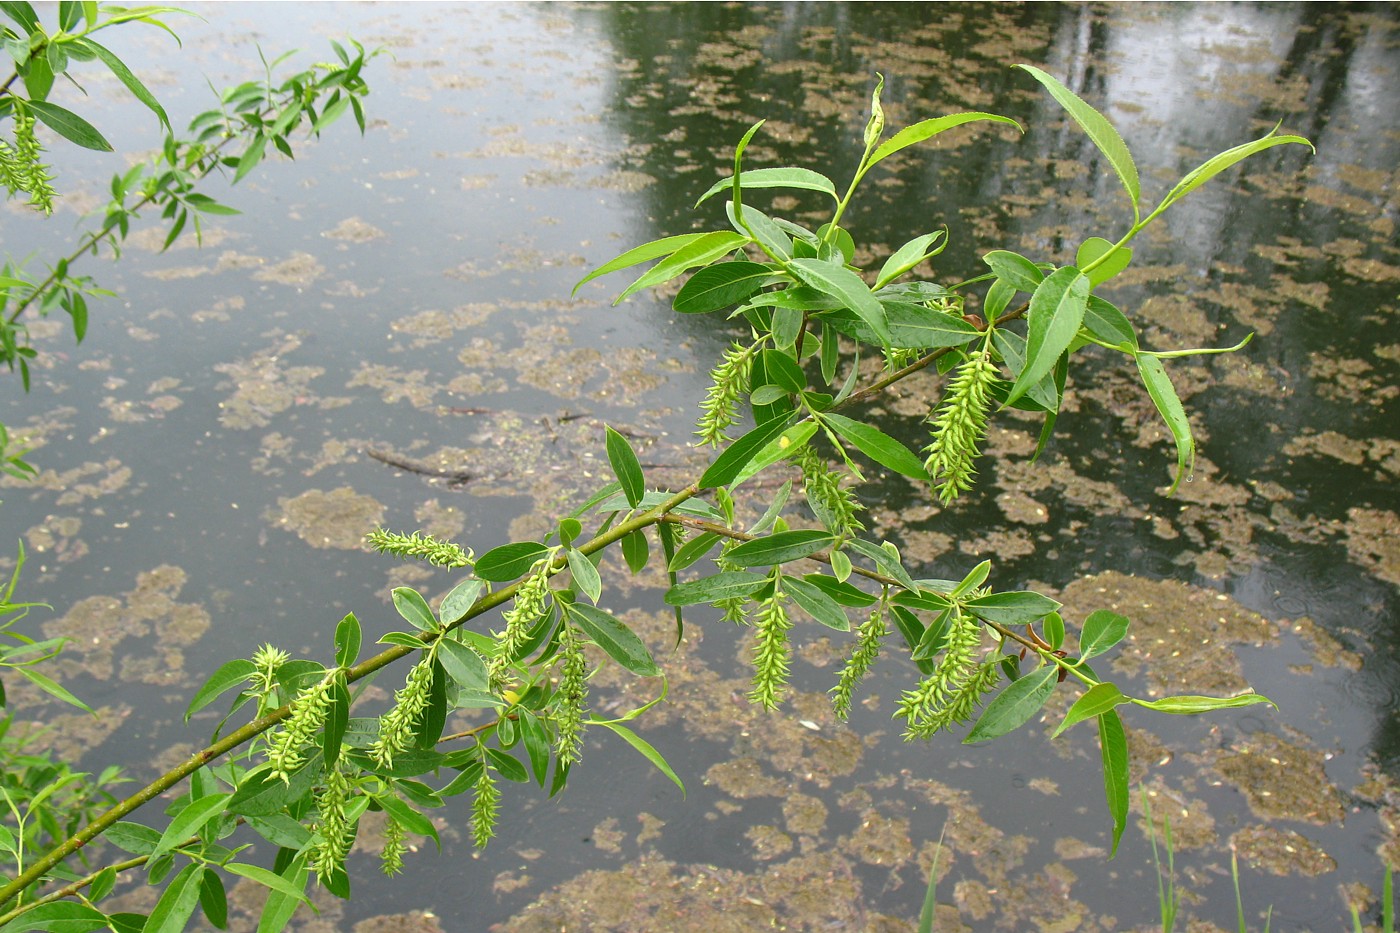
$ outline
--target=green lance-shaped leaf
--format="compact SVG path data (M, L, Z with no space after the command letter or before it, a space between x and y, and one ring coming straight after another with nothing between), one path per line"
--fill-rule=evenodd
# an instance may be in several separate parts
M989 267L999 280L1006 282L1019 291L1034 293L1045 278L1045 273L1029 259L1016 253L1005 250L993 250L983 256L983 261Z
M1059 668L1054 665L1047 665L1031 673L1023 676L1008 686L989 703L966 738L964 744L997 738L1018 728L1038 712L1048 699L1056 685Z
M649 652L638 636L622 622L604 611L585 604L570 603L565 605L569 614L582 630L611 657L626 669L641 676L656 676L659 672Z
M1124 703L1129 702L1129 698L1123 695L1116 685L1104 682L1096 684L1078 698L1066 714L1064 719L1052 734L1052 738L1057 737L1066 730L1081 721L1101 715Z
M1277 704L1263 695L1252 693L1227 698L1187 695L1165 697L1153 701L1133 700L1134 704L1161 712L1180 715L1190 715L1222 709L1243 707L1260 704L1267 704L1277 709Z
M730 307L744 302L756 293L774 273L768 265L740 260L718 263L697 271L682 287L673 300L673 310L682 313L706 313Z
M415 590L409 587L397 587L392 590L393 604L400 615L413 626L425 632L436 632L439 626L425 599Z
M1130 198L1136 222L1140 216L1140 183L1135 163L1126 144L1118 132L1105 117L1062 84L1059 80L1039 69L1029 65L1022 64L1015 66L1027 72L1043 85L1081 127L1112 165Z
M1089 280L1076 267L1068 266L1057 270L1043 280L1032 295L1028 319L1028 333L1025 364L1008 394L1005 404L1010 405L1049 374L1076 336L1083 320L1089 296Z
M636 508L640 503L645 492L645 481L640 462L625 437L610 427L605 428L606 434L605 445L610 464L621 485L631 507Z
M205 796L191 802L177 814L165 831L151 855L152 860L183 843L213 818L221 814L232 797L232 794L220 793Z
M57 901L40 905L24 913L4 926L5 933L27 933L34 930L43 933L87 933L108 928L107 915L89 906L69 901Z
M898 473L925 482L929 481L922 460L904 445L872 426L834 413L828 413L821 416L821 420L828 424L836 433L874 461Z
M1107 610L1097 610L1089 615L1083 623L1080 639L1080 659L1086 660L1103 653L1118 643L1126 634L1130 623L1126 617Z
M851 626L845 612L833 598L817 586L802 579L785 576L782 584L785 591L799 607L819 623L838 631L849 631Z
M870 167L893 154L948 130L968 123L980 121L989 121L1007 124L1021 129L1020 124L1011 118L984 112L962 112L922 121L905 128L877 147L866 164Z
M818 430L818 425L812 421L806 421L793 426L785 430L758 450L732 480L732 487L736 487L750 478L778 461L795 455L808 443Z
M948 243L947 228L914 238L895 251L884 263L878 275L874 289L878 291L892 281L910 271L926 260L941 253ZM939 243L934 248L933 243Z
M569 548L567 552L567 561L574 582L582 593L587 596L596 605L601 596L602 586L599 572L588 557L576 548Z
M796 167L776 167L742 171L739 178L739 184L744 189L779 188L791 188L817 191L827 194L835 201L840 201L834 183L824 175L808 169ZM720 192L733 189L733 176L716 181L696 202L696 207Z
M1130 263L1132 256L1132 250L1126 247L1119 247L1115 249L1114 244L1100 237L1090 237L1081 244L1076 253L1075 267L1085 269L1106 256L1101 263L1085 273L1089 278L1091 287L1095 287L1111 279L1126 269Z
M667 604L679 607L683 606L710 603L718 600L750 595L767 583L768 575L742 571L726 571L708 577L673 585L666 593L664 599Z
M729 445L702 475L698 483L699 488L706 489L729 484L743 470L751 458L769 442L783 432L792 416L785 413L759 425ZM480 560L476 570L480 576Z
M235 659L224 664L209 677L191 700L184 717L186 722L196 713L225 692L246 682L250 675L256 672L257 668L251 661L244 659Z
M982 585L989 576L992 562L988 559L980 562L950 591L949 596L955 599L973 591Z
M78 37L71 42L74 46L89 51L105 64L139 101L156 114L161 124L168 131L172 131L166 112L158 101L134 73L112 52L89 37Z
M658 263L628 286L613 302L615 306L640 290L662 284L696 267L705 265L731 252L749 241L748 237L729 231L715 231L704 235L682 247Z
M481 656L469 647L453 640L450 636L441 640L437 656L448 676L462 688L479 692L487 690L488 682L488 670Z
M199 901L204 868L201 864L196 863L185 866L177 875L163 893L142 928L142 933L179 933L184 930Z
M828 531L811 529L782 532L746 542L725 553L725 561L739 567L770 566L807 557L831 545L835 539Z
M672 255L682 248L704 237L706 233L692 233L658 239L629 250L589 273L574 286L570 296L576 295L582 286L592 280L607 274L664 256Z
M678 787L685 796L686 790L683 782L662 755L651 745L631 730L619 723L596 720L589 720L590 724L604 726L617 734L641 754Z
M112 146L99 131L80 116L57 105L46 101L30 100L24 104L38 119L60 135L81 147L99 151L112 151Z
M337 625L334 638L337 666L344 668L352 666L358 658L362 640L362 631L357 618L352 611L346 615Z
M1160 212L1210 180L1216 175L1253 154L1275 146L1289 144L1302 144L1316 151L1310 141L1303 137L1290 135L1277 135L1278 125L1268 133L1259 139L1232 148L1213 157L1186 175L1167 195L1156 210Z
M481 579L468 578L453 588L443 600L439 608L439 619L444 626L455 624L465 616L476 602L485 586Z
M971 613L986 620L1004 625L1013 625L1029 623L1042 618L1053 612L1062 605L1055 600L1032 591L1008 591L966 600L963 604Z
M474 573L479 579L491 582L509 582L530 571L535 562L549 552L549 548L539 542L512 542L489 550L478 559L474 568Z
M981 332L959 318L906 301L894 299L882 299L881 303L885 308L888 327L893 346L901 348L930 349L951 346L963 346L982 336ZM822 315L822 321L829 324L835 329L865 343L879 343L879 337L863 320L852 312L842 309Z
M56 681L28 666L16 666L11 668L48 694L69 705L82 709L95 716L96 714L89 706Z
M883 348L893 346L886 310L859 275L846 268L843 263L813 258L793 259L788 265L791 272L805 284L819 291L837 298L871 328Z
M339 760L349 719L351 699L345 680L344 671L336 675L331 687L331 701L327 708L321 738L322 757L327 768L333 768Z
M625 562L633 574L640 573L647 565L649 558L649 546L647 537L643 530L638 530L624 537L621 542L621 547Z
M747 234L752 237L769 257L776 261L783 261L793 257L793 240L775 220L760 210L747 205L740 205L736 210L732 201L725 206L731 222L738 232Z
M305 894L304 885L298 885L290 881L284 876L255 865L233 862L222 867L231 874L247 878L287 897L303 903L310 904Z
M1184 478L1194 471L1195 444L1188 417L1161 360L1157 357L1138 353L1136 357L1139 373L1149 394L1172 434L1175 442L1177 453L1177 465L1176 474L1167 495L1172 496Z
M1138 341L1133 327L1126 317L1117 307L1095 295L1091 295L1087 305L1083 325L1085 329L1097 339L1132 352L1138 350Z
M437 831L432 821L400 799L392 793L386 793L374 797L376 802L409 832L431 838L441 851L441 842Z
M1129 805L1129 756L1126 735L1120 718L1114 709L1099 714L1098 718L1106 800L1113 822L1112 844L1110 858L1114 857L1126 824Z

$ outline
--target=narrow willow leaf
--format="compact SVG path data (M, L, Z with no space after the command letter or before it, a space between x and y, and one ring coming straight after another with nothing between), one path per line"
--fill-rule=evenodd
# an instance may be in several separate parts
M870 167L893 154L948 130L971 122L984 121L998 122L1021 128L1014 119L994 114L981 112L963 112L923 121L902 129L875 149L867 163Z
M832 413L821 415L821 420L828 424L839 435L876 462L898 473L925 482L929 481L921 459L899 442L871 425Z
M748 241L748 237L729 231L717 231L705 234L680 248L646 272L625 289L611 304L615 306L640 290L662 284L696 267L705 265L733 251Z
M1113 683L1097 683L1080 696L1070 708L1062 722L1055 730L1051 737L1055 738L1074 725L1084 720L1098 716L1111 710L1115 707L1129 701Z
M1145 387L1172 434L1177 449L1177 467L1175 477L1167 495L1172 497L1184 478L1190 476L1194 469L1195 444L1187 414L1160 359L1154 356L1137 354L1136 359L1139 371Z
M321 744L323 761L328 769L334 767L339 760L345 733L349 719L349 712L351 700L342 672L336 676L332 686L332 699L327 712L321 735Z
M854 538L846 542L847 547L872 560L880 572L894 579L907 590L915 590L917 587L899 559L881 547L859 538Z
M784 414L761 424L729 445L702 475L697 485L702 489L711 488L728 484L741 472L752 457L770 441L782 433L791 416ZM478 561L478 575L480 575L480 561Z
M649 557L649 545L644 531L638 530L624 537L621 542L621 547L625 562L633 574L638 574L646 567Z
M148 856L155 850L155 846L159 843L161 834L156 830L141 824L127 821L119 821L103 834L103 838L124 851L141 856Z
M235 184L252 171L260 162L264 155L266 144L266 137L258 133L238 160L234 178Z
M1063 619L1058 612L1052 612L1043 619L1043 630L1045 639L1055 651L1062 648L1066 633Z
M32 930L44 933L87 933L106 928L108 924L107 915L89 906L69 901L55 901L29 909L4 926L5 933L27 933Z
M310 903L305 894L304 886L295 884L283 876L256 865L233 862L222 867L231 874L247 878L272 890L306 904Z
M883 264L877 278L874 290L878 291L893 280L912 270L925 260L937 255L946 247L948 239L946 228L911 239L894 252ZM938 247L932 247L937 241Z
M111 153L113 147L97 129L76 113L46 101L25 101L25 106L37 116L42 123L67 140L84 148L91 148L102 153Z
M199 901L202 911L211 924L219 929L226 929L228 916L227 905L227 893L219 873L207 867L202 874Z
M830 554L833 573L838 581L844 583L849 577L853 569L850 559L843 551L835 550Z
M1099 715L1098 718L1106 800L1113 822L1112 842L1110 858L1114 857L1126 824L1129 804L1129 757L1126 735L1121 720L1115 710L1110 710Z
M985 582L989 575L992 562L988 559L977 564L949 593L950 597L955 598L962 596L977 589Z
M1250 693L1228 698L1188 695L1164 697L1153 701L1133 700L1137 705L1161 712L1182 715L1191 715L1220 709L1237 708L1259 704L1267 704L1277 709L1277 704L1268 698L1259 694Z
M1048 375L1076 337L1083 320L1089 296L1089 280L1072 265L1057 270L1042 281L1033 294L1030 303L1025 364L1009 392L1005 404L1011 404Z
M19 666L9 668L17 672L45 692L54 697L70 705L84 710L90 714L97 715L89 706L60 684L47 676L27 666Z
M1028 293L1034 293L1045 278L1045 273L1030 260L1016 253L1005 250L994 250L985 254L982 259L1000 281L1004 281L1018 290Z
M823 530L810 529L781 532L746 542L728 551L725 558L728 562L740 567L771 566L807 557L831 545L835 538L830 533Z
M270 892L261 912L256 933L278 933L285 928L298 908L307 901L304 893L294 896L279 889L275 889ZM305 866L306 856L304 852L292 859L278 874L299 892L304 892L309 876Z
M521 710L519 714L524 743L530 763L530 768L537 784L543 789L551 754L551 745L548 733L538 718L527 710Z
M254 674L258 668L249 660L243 659L235 659L224 664L210 676L192 698L184 716L186 723L197 712L212 702L225 692L246 682L250 675Z
M673 300L672 308L679 313L706 313L741 304L757 292L774 273L767 265L741 260L716 263L699 270L682 287Z
M730 482L732 489L780 461L795 454L814 437L818 428L815 422L802 422L791 427L764 445Z
M357 661L362 642L362 631L357 618L352 611L346 615L337 625L334 638L337 667L346 668L352 666Z
M392 601L399 614L414 627L426 632L435 632L438 628L438 624L424 597L411 587L397 587L392 590Z
M736 212L732 202L726 206L731 222L739 232L744 233L752 237L769 257L779 262L791 259L793 255L793 241L775 221L762 211L747 205L741 205Z
M268 816L282 812L288 806L308 795L324 771L319 760L314 758L285 781L273 774L269 766L262 766L245 775L226 805L229 812L247 816Z
M1132 250L1126 247L1114 248L1114 244L1100 237L1090 237L1081 244L1076 253L1075 266L1083 270L1107 254L1109 258L1101 264L1086 272L1093 288L1116 276L1127 268L1132 258Z
M1058 601L1031 591L1011 591L991 594L965 601L963 605L973 614L981 618L1004 625L1013 625L1029 623L1044 617L1062 606Z
M839 605L859 608L868 606L874 603L877 597L847 582L839 576L829 576L817 573L803 575L802 580L818 588ZM833 565L837 564L837 558L845 558L850 563L844 552L837 551L832 553ZM785 576L786 581L791 582L792 577Z
M788 268L805 284L819 291L834 297L853 312L873 331L882 347L892 346L887 313L884 307L861 278L842 264L834 261L804 258L792 260Z
M762 353L766 380L771 384L777 385L792 393L802 392L806 385L805 375L796 361L786 353L780 351L765 349Z
M663 756L651 745L631 730L621 724L612 722L592 720L592 724L601 725L606 727L618 735L647 759L682 791L684 797L686 790L682 781Z
M176 876L160 897L142 929L142 933L179 933L184 930L198 903L204 867L196 863L185 866Z
M184 843L209 821L223 812L232 795L224 793L206 795L191 802L178 813L163 833L150 857L154 859Z
M1127 318L1117 307L1095 295L1091 295L1087 305L1083 325L1094 337L1104 342L1124 348L1131 352L1138 350L1138 341L1134 330Z
M602 586L599 572L588 557L575 548L569 548L567 552L567 562L574 582L582 593L587 596L596 605L601 596Z
M1140 214L1140 185L1137 170L1129 149L1118 132L1105 117L1062 84L1058 79L1033 66L1022 64L1015 66L1026 71L1042 84L1080 126L1109 161L1130 197L1136 222Z
M705 532L685 542L668 564L667 569L674 572L686 569L714 549L720 538L718 534L710 532Z
M815 620L828 627L838 631L849 631L851 626L844 610L825 592L817 586L802 579L785 577L783 583L784 588L796 604Z
M827 194L836 202L839 198L834 183L827 177L809 169L794 167L778 167L743 171L739 178L739 184L744 189L779 188L792 188L817 191ZM733 189L733 176L716 181L696 202L696 207L720 192Z
M1047 665L1031 673L1026 674L1008 686L989 703L964 741L965 744L997 738L1018 728L1035 715L1045 704L1056 686L1059 667L1052 665Z
M71 41L74 46L90 52L105 64L108 68L142 104L156 114L161 124L169 132L171 128L166 112L154 96L137 77L114 53L88 37L76 37Z
M595 278L657 258L669 255L705 236L705 233L692 233L658 239L634 248L625 252L589 273L574 286L570 296L575 296L582 286Z
M608 425L605 429L606 438L605 445L610 464L630 505L635 508L639 505L645 492L645 480L639 460L626 438Z
M529 572L536 562L549 552L549 548L539 542L512 542L489 550L478 559L473 571L479 579L491 582L509 582Z
M1216 175L1253 154L1278 145L1299 144L1307 146L1315 152L1315 148L1309 140L1299 136L1277 135L1278 126L1259 139L1232 148L1215 156L1183 177L1164 199L1158 209L1163 210L1207 182Z
M900 348L927 349L966 345L981 336L981 332L960 318L906 301L891 299L882 299L892 346ZM839 331L864 343L879 345L879 336L859 317L852 312L842 309L822 315L821 320Z
M659 672L649 652L638 636L622 622L604 611L585 604L572 603L567 605L567 612L585 633L611 657L629 671L640 676L657 676Z
M727 571L715 575L670 586L663 599L667 604L679 607L690 605L711 603L723 599L750 595L767 583L767 575L740 571Z
M1088 615L1083 624L1080 637L1080 659L1085 660L1101 654L1116 645L1126 634L1130 624L1128 618L1107 610L1098 610Z
M437 831L432 821L393 794L386 793L374 797L375 801L401 825L411 833L428 837L432 839L440 852L441 842Z
M823 384L830 385L834 380L839 362L840 349L835 330L828 322L822 321L820 362Z
M487 690L488 680L488 670L481 656L469 647L454 640L449 636L441 641L437 654L437 658L450 678L461 687L471 691L482 692Z

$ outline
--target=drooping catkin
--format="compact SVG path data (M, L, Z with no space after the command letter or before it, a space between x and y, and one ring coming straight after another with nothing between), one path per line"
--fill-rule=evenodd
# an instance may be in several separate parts
M577 761L581 758L584 704L587 694L587 666L582 641L567 624L561 628L558 654L561 659L559 687L556 693L558 700L555 715L556 738L555 747L560 764Z
M755 645L754 654L755 671L748 699L770 710L775 709L781 701L788 679L790 652L788 632L792 624L784 604L787 598L781 587L781 577L775 583L771 594L763 601L754 624Z
M20 193L29 194L29 205L49 216L52 212L53 201L57 194L51 183L49 168L40 158L43 149L34 132L35 119L25 106L22 98L11 97L14 108L13 113L14 145L0 138L0 183L8 188L10 196Z
M996 366L982 354L971 356L960 365L950 383L942 405L933 420L932 440L925 449L926 457L925 468L942 502L946 505L971 488L975 474L974 463L980 453L979 446L985 435L990 401L989 389L997 374Z
M392 815L385 824L383 846L381 853L381 871L387 876L394 876L402 870L403 857L407 850L406 835L404 828Z
M955 609L952 616L947 642L943 654L933 672L913 689L904 693L894 715L906 721L905 739L927 738L955 723L966 721L975 710L978 702L984 693L996 686L998 673L996 661L981 663L975 655L981 643L981 623L974 617L966 615Z
M301 693L291 705L288 716L281 729L270 741L267 753L267 761L272 765L273 775L288 783L292 774L299 770L306 760L303 751L315 738L324 723L333 699L333 678L328 674L323 680Z
M817 517L830 532L842 537L849 537L865 527L856 516L863 506L851 490L841 485L847 474L841 471L830 470L827 463L810 445L805 445L796 458L802 470L808 503Z
M325 782L313 798L317 811L316 830L320 838L311 853L312 866L321 882L326 883L337 869L342 868L354 842L356 826L349 821L348 806L353 789L351 778L338 768L333 768L325 775Z
M499 688L507 679L507 671L511 662L528 641L530 630L548 610L550 558L539 561L532 567L531 574L520 585L511 608L503 613L504 628L497 638L497 651L489 666L489 677L493 688Z
M392 767L395 756L408 748L413 742L415 724L430 703L435 662L429 652L412 668L406 678L405 685L394 694L394 706L380 718L379 734L369 750L376 763L385 768Z
M477 848L484 848L494 835L497 818L500 792L489 768L483 760L481 772L474 786L474 795L472 804L471 823L473 842Z
M721 361L711 372L711 385L701 405L702 413L698 421L696 434L700 444L718 447L729 439L724 432L738 420L738 404L748 388L750 369L756 347L746 347L736 342L724 353Z
M831 691L834 710L839 719L845 720L849 715L854 690L874 663L878 656L882 640L888 633L885 598L882 598L873 609L867 620L857 629L857 639L851 655L841 673L837 684Z

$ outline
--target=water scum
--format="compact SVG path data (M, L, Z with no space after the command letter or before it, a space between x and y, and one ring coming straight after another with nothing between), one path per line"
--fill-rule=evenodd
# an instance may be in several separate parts
M860 124L872 62L903 78L906 96L890 101L891 123L968 107L1022 112L1035 95L1003 90L1004 62L1046 55L1058 15L950 6L936 23L850 24L740 25L707 42L618 34L608 61L619 95L605 115L646 146L599 141L596 112L485 118L488 130L448 144L423 173L399 165L373 182L412 204L429 182L485 198L503 188L527 203L524 225L475 242L439 271L451 290L383 313L354 359L328 358L305 325L257 313L269 289L301 290L342 310L378 311L377 278L343 262L405 243L401 223L341 204L298 243L267 250L282 261L227 250L206 266L168 258L140 276L209 283L190 303L189 322L229 344L209 374L161 371L167 359L130 347L99 348L72 373L39 367L46 380L113 379L95 427L58 391L47 413L6 418L43 470L32 485L0 477L7 509L26 509L27 577L41 597L106 558L95 536L145 492L133 478L162 468L100 445L202 411L201 431L215 418L258 485L266 549L355 550L374 523L423 528L473 544L486 532L538 538L607 472L597 443L602 421L627 430L656 482L690 477L706 455L684 446L697 368L691 349L711 350L710 334L621 346L585 336L588 323L609 316L600 293L579 304L539 297L637 238L634 230L588 247L559 238L556 201L624 195L669 232L688 229L690 195L726 158L739 122L771 114L771 130L749 151L754 160L821 166ZM1395 173L1355 150L1332 172L1256 172L1237 183L1252 198L1328 210L1332 225L1307 242L1286 230L1239 231L1242 247L1223 256L1175 255L1153 236L1107 297L1133 307L1147 345L1208 345L1253 329L1268 352L1172 366L1205 453L1175 500L1164 500L1166 431L1127 367L1110 361L1080 375L1067 394L1062 439L1031 465L1037 427L1011 413L992 427L979 493L952 510L931 505L925 489L875 504L873 532L899 542L909 564L932 576L996 555L1000 580L1057 579L1069 608L1115 608L1133 618L1133 632L1109 664L1143 693L1237 691L1248 684L1291 699L1280 719L1228 715L1170 726L1148 716L1129 716L1135 782L1144 782L1158 829L1170 818L1188 893L1201 915L1224 902L1231 845L1246 869L1284 877L1328 919L1340 915L1332 885L1374 876L1371 848L1400 863L1400 794L1392 774L1333 742L1313 694L1384 677L1373 607L1259 590L1259 566L1292 549L1350 580L1400 585L1400 517L1383 502L1331 501L1327 487L1386 488L1400 473L1400 444L1384 417L1394 398L1400 341L1341 338L1324 345L1305 322L1352 308L1367 327L1394 329L1394 307L1374 304L1400 277L1394 238ZM799 628L795 688L776 716L749 706L747 652L733 629L693 623L675 654L673 617L637 607L620 613L664 660L670 698L638 724L687 778L687 803L640 763L631 778L659 783L634 805L585 789L623 749L595 737L568 793L554 805L526 804L519 836L508 835L469 865L418 863L423 873L489 871L502 933L568 930L912 929L912 913L938 852L939 930L1111 931L1149 910L1153 880L1137 852L1106 864L1092 740L1047 736L1074 694L1064 687L1020 741L1030 750L1014 765L948 741L905 747L888 714L911 674L907 664L881 664L846 727L833 718L827 696L845 641ZM179 602L187 571L164 564L72 602L42 623L44 633L74 638L56 672L75 686L120 679L179 694L211 618L200 603ZM1003 243L1048 256L1074 232L1064 217L1095 212L1082 159L1007 149L1000 176L966 181L971 134L950 137L919 183L1011 191L1001 208L975 197L947 218L968 243ZM1238 26L1203 102L1229 98L1305 115L1304 83L1259 81L1249 64L1276 60L1267 40ZM92 717L50 714L35 691L13 687L12 702L27 716L62 726L50 738L68 761L104 741L134 713L116 701ZM342 902L318 893L323 914L296 922L303 933L434 933L450 926L421 911L354 920ZM925 373L882 402L892 427L911 436L941 387ZM593 678L592 709L620 714L656 689L610 668ZM911 198L913 157L902 158L857 222L872 228ZM501 12L547 28L530 42L596 22L604 10L572 9ZM446 106L483 85L452 70L403 93ZM664 575L624 576L611 558L603 565L612 591L652 608ZM1162 6L1086 12L1097 24L1156 29L1177 15ZM263 895L246 882L231 890L231 930L252 930ZM448 576L348 559L441 596ZM369 447L472 480L462 485L372 461ZM582 826L582 856L544 855L533 843ZM43 321L33 331L42 350L68 353L69 335ZM180 323L140 314L133 345ZM412 51L431 38L384 24L391 45ZM1109 114L1131 122L1143 106L1125 98ZM1085 443L1069 443L1073 419L1093 419ZM138 884L126 902L150 906L155 890ZM1343 28L1361 36L1368 17L1348 12ZM757 3L732 15L759 20L773 9ZM378 837L367 825L358 851L372 854ZM451 841L452 818L431 813ZM1147 823L1135 796L1139 844ZM1109 57L1104 75L1131 71ZM1051 810L1075 815L1049 827Z

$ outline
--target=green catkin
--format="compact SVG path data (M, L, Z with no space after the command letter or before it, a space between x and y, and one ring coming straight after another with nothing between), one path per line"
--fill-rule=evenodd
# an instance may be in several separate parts
M500 794L489 768L483 759L481 773L474 786L474 796L472 805L471 820L473 843L478 848L484 848L494 835L495 831Z
M915 688L903 694L895 715L906 720L905 739L928 738L943 729L969 718L984 691L996 686L995 676L988 682L986 675L987 665L978 664L974 656L981 643L981 624L975 618L954 610L946 646L936 669ZM990 664L991 670L995 675L995 664Z
M259 716L273 707L273 693L277 685L276 675L281 666L290 660L290 654L270 644L265 644L252 654L251 662L255 668L248 678L252 683L253 690L259 697Z
M536 563L532 568L531 575L523 581L516 593L513 606L502 615L505 626L497 639L497 650L489 668L490 681L494 688L503 685L507 678L507 670L512 660L528 640L531 628L547 612L549 588L548 584L550 559L546 558Z
M809 445L805 445L797 457L798 463L802 469L808 502L816 515L832 533L842 537L849 537L865 527L856 517L862 506L852 491L840 485L845 477L844 472L830 470L824 459Z
M408 673L404 687L395 692L393 707L381 717L379 735L371 747L370 752L376 763L385 768L392 767L394 756L408 748L413 742L414 726L430 702L434 669L434 661L431 654L426 654Z
M582 642L569 625L564 625L561 630L558 653L561 660L559 685L556 694L559 700L555 715L556 736L555 749L560 765L581 760L584 702L587 696L587 666Z
M749 599L745 595L718 600L712 604L722 610L724 621L743 626L748 624L748 611ZM729 551L738 546L740 542L734 539L726 539L722 547L720 555L716 559L717 568L721 571L732 571L742 569L726 560L725 555Z
M323 725L333 699L332 680L329 674L325 679L302 693L292 704L287 718L281 730L269 743L267 759L272 766L274 776L281 778L285 783L306 762L302 750L313 741Z
M333 768L326 774L325 783L313 797L318 816L315 829L320 838L311 853L312 866L321 882L326 883L337 869L342 868L354 841L356 827L349 821L347 808L353 789L350 778L338 768Z
M925 468L942 502L948 505L963 492L971 488L975 474L974 463L980 453L979 445L985 435L990 401L989 387L996 378L997 368L983 355L974 355L960 365L950 384L942 406L933 420L932 440L925 449L926 457Z
M750 370L755 348L733 343L723 356L722 361L710 372L712 383L705 398L701 403L702 414L697 423L696 435L700 438L699 444L717 447L729 440L724 431L737 421L739 401L748 388Z
M851 655L841 673L837 685L831 690L834 710L840 720L847 720L851 707L853 691L869 670L878 656L882 640L888 633L885 599L883 595L866 621L857 629L857 639Z
M764 601L755 621L754 675L749 699L769 710L775 709L781 701L787 683L790 655L788 632L792 625L784 604L787 597L781 588L781 578L775 581L772 594Z
M417 532L407 535L382 529L376 529L366 534L366 542L382 554L390 554L406 559L415 559L437 566L450 569L468 566L474 562L474 553L469 549L464 549L451 542L441 541L429 535L424 535Z
M52 178L46 165L39 159L43 149L34 132L35 118L26 109L20 99L11 97L14 102L13 122L15 137L13 146L7 141L0 138L0 183L9 188L9 197L22 192L29 195L29 204L46 215L51 215L57 193L50 183Z
M381 853L381 869L384 875L391 877L401 872L403 864L403 857L407 849L405 831L401 824L390 815L385 825L383 847Z

